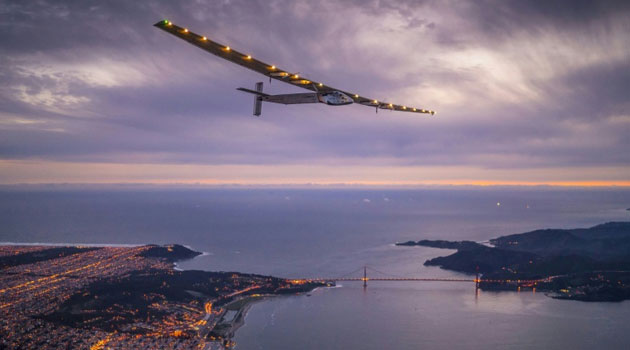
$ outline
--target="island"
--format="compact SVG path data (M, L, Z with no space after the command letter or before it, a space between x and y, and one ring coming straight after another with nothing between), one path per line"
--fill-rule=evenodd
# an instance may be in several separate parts
M287 279L270 276L232 272L217 272L190 270L182 271L174 269L174 262L195 257L202 254L180 245L115 246L72 246L8 245L0 246L0 349L34 349L38 348L73 349L225 349L234 345L232 338L237 328L242 324L247 310L252 302L271 296L304 293L323 286L333 286L333 282Z
M468 241L457 242L437 240L410 241L395 244L399 246L422 246L457 250L453 254L424 261L425 266L438 266L445 269L472 274L480 274L479 288L489 290L519 290L526 288L543 291L553 298L586 301L620 301L630 299L630 222L610 222L589 228L569 229L546 229L498 237L485 244Z

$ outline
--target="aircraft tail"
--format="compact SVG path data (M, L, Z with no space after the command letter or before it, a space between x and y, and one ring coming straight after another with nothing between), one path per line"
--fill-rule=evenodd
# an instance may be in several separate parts
M244 88L237 88L237 90L249 93L254 94L254 100L253 115L256 116L261 116L263 96L264 97L266 97L271 96L262 92L263 90L263 82L257 82L255 86L256 90L252 90Z
M262 104L262 96L258 95L255 96L254 104L253 115L257 116L261 116ZM256 90L258 93L262 93L263 89L263 82L257 82L255 86L256 86Z
M255 86L255 90L248 89L240 87L237 90L249 93L254 95L254 104L253 115L260 116L262 108L262 102L268 102L288 105L289 104L295 104L316 103L320 102L318 93L299 93L287 94L271 95L262 92L263 88L263 82L258 82Z

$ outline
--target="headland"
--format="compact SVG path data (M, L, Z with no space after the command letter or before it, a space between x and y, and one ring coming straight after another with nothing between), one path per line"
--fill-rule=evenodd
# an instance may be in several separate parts
M527 288L543 291L554 298L587 301L620 301L630 299L630 222L610 222L589 228L569 229L546 229L504 236L490 240L490 246L470 241L459 242L432 240L411 241L395 244L399 246L423 246L458 250L452 255L430 259L423 263L427 266L438 266L445 269L472 274L479 273L483 276L479 287L486 290L519 290Z

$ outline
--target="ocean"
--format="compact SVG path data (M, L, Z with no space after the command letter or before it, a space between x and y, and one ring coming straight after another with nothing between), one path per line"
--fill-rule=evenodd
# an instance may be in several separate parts
M454 188L393 189L364 189L192 188L48 189L4 189L0 191L0 242L116 244L179 243L209 254L178 264L178 268L246 272L285 277L323 277L360 276L364 265L372 277L389 276L465 278L464 274L423 266L423 261L452 251L421 247L395 247L393 243L407 240L434 239L483 241L503 235L543 228L564 228L587 227L610 221L630 221L630 189L520 188ZM629 343L630 302L612 303L589 303L551 299L542 293L522 292L475 292L474 284L446 282L374 282L364 289L360 283L344 282L337 288L319 289L308 295L271 298L253 305L235 339L238 349L525 349L531 348L622 349Z

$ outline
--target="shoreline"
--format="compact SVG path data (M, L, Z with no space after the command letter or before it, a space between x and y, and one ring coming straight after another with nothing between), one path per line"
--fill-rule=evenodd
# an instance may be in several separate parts
M127 243L67 243L63 242L61 243L39 242L0 242L0 246L40 246L63 247L112 247L131 248L154 245L160 246L163 244L147 243L141 243L137 244ZM201 253L191 259L183 259L179 261L181 261L194 259L200 257L214 255L214 253L210 252L203 251L199 252L194 249L189 245L180 245L192 251ZM177 271L184 271L186 270L180 269ZM177 266L177 261L173 263Z
M394 244L400 247L424 247L455 250L452 254L426 260L423 266L437 266L443 269L468 274L483 275L483 279L476 280L480 289L487 290L519 290L523 288L543 291L551 298L591 302L618 302L630 299L630 221L612 221L585 228L557 229L542 229L503 236L480 242L469 241L427 240L400 242Z
M246 318L250 310L255 304L264 302L275 298L292 297L300 297L305 296L319 289L333 288L337 288L342 286L332 286L330 287L317 287L310 291L301 293L288 295L276 294L263 294L255 296L247 296L242 299L233 301L223 306L225 309L218 320L215 327L229 327L224 330L218 330L223 334L228 335L227 339L230 347L236 344L232 339L236 338L236 333L241 327L245 325ZM236 311L236 313L231 320L224 322L224 318L228 311ZM230 308L231 304L243 303L235 310ZM208 333L212 335L212 330Z
M131 248L144 246L152 244L147 243L137 244L115 243L61 243L39 242L0 242L0 246L42 246L65 247L122 247Z
M147 340L142 335L159 336L154 340L167 349L179 344L188 349L197 348L220 350L230 348L235 344L232 340L237 330L244 325L247 314L253 304L275 296L307 294L324 284L319 282L301 281L262 275L223 271L185 270L178 267L176 263L206 255L178 244L166 245L95 244L83 245L64 243L36 243L4 242L2 259L9 272L0 276L7 284L0 292L0 310L6 313L0 332L0 348L3 343L35 345L34 339L45 339L55 346L66 347L78 341L86 345L109 344L114 347L138 345ZM11 334L5 333L8 328L21 330ZM75 332L82 330L78 339ZM29 327L12 327L19 324ZM65 278L72 273L73 279Z
M259 294L247 295L239 299L233 300L220 307L222 310L217 317L213 327L207 330L206 334L202 336L203 340L209 340L223 350L230 348L236 345L235 341L233 340L236 336L236 332L244 325L249 311L253 305L273 298L304 296L319 289L330 288L339 288L343 286L336 284L332 286L317 286L309 291L301 292L294 294ZM213 255L213 253L204 252L189 259L183 259L179 261L192 260L202 256ZM231 320L225 322L225 317L228 311L237 311ZM193 270L181 269L175 261L172 268L176 271L195 271ZM205 314L207 318L212 318L213 312ZM233 308L234 304L241 304L235 309ZM191 246L185 246L189 249L195 251ZM217 339L212 339L217 336Z

